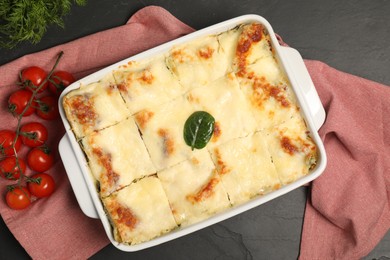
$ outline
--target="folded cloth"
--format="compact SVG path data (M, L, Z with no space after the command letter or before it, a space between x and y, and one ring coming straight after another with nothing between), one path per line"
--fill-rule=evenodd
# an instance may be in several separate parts
M366 255L371 251L390 228L390 88L380 84L338 71L320 62L314 61L306 61L306 65L316 87L327 114L327 118L319 133L324 143L328 158L328 164L324 173L312 183L306 207L301 244L300 259L358 259Z
M320 131L329 157L327 171L314 181L307 205L305 216L300 259L358 258L368 253L375 245L389 228L389 161L389 116L390 89L375 83L337 71L318 61L305 61L328 114L325 124ZM26 66L39 64L49 70L53 63L56 55L61 49L66 53L58 68L70 71L80 77L153 46L193 31L192 29L179 21L162 8L152 6L144 8L135 14L126 25L96 34L38 53L23 57L0 68L4 84L0 89L0 102L4 103L9 95L15 88L14 83L20 69ZM58 162L50 171L59 185L56 192L49 198L35 202L33 206L21 212L10 210L4 205L4 201L0 199L0 213L11 231L33 259L57 259L86 258L102 248L108 241L100 223L83 215L74 198L62 164ZM0 121L10 121L9 127L14 127L13 118L1 108ZM55 129L63 129L58 121L50 126L50 133L54 134ZM65 130L57 130L55 145ZM42 241L51 241L51 245L42 250ZM4 190L4 182L0 182L0 189Z
M91 35L35 54L27 55L0 67L0 73L2 77L0 89L0 116L1 128L15 129L17 121L6 109L7 100L10 94L17 89L16 83L19 71L25 67L37 65L50 70L54 63L58 53L62 50L64 54L59 64L58 69L66 70L72 73L78 78L152 47L193 31L192 29L178 20L165 10L159 7L152 6L143 9L134 14L126 25ZM57 152L56 153L56 164L47 172L53 176L57 184L56 190L51 197L38 200L26 210L18 211L9 209L6 205L4 199L0 199L0 213L11 232L33 259L86 259L109 243L109 241L99 220L90 219L83 214L78 205ZM43 121L34 115L23 119L23 123L30 121L38 121L42 123L48 128L50 141L49 146L56 150L60 139L65 131L59 119L53 122ZM7 185L12 183L0 179L0 190L3 195ZM49 240L50 246L46 245Z

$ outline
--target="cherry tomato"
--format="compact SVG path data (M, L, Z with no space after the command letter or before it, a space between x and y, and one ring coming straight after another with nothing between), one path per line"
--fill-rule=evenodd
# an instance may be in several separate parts
M18 163L20 167L19 171L19 167L17 166L16 159L15 157L8 157L1 161L0 162L0 173L3 178L11 180L15 180L19 178L20 177L20 171L21 171L22 174L24 174L26 169L26 165L23 159L19 158L18 159Z
M21 76L20 76L22 84L27 87L30 91L32 91L40 87L41 84L43 83L47 76L47 73L41 68L36 66L32 66L25 69L21 72ZM49 82L47 80L39 90L39 93L43 92L48 86Z
M31 194L38 198L47 197L51 195L54 192L55 188L55 182L53 178L49 175L45 173L39 173L32 176L27 185L29 190Z
M16 152L18 152L20 150L21 144L22 143L19 135L17 139L16 139L15 145L14 142L16 135L16 133L10 130L0 130L0 155L10 156L14 155L14 152L12 147L14 143L14 145Z
M72 74L66 71L54 71L50 79L49 88L53 93L59 95L64 89L75 81L75 79Z
M53 166L54 162L54 157L53 155L47 147L38 147L34 148L30 151L29 152L27 156L27 163L30 168L34 171L39 172L44 172L51 168Z
M39 117L44 119L47 120L53 120L59 117L59 111L56 98L52 96L46 96L41 98L37 101L38 107L36 111L36 113Z
M27 123L20 128L20 136L23 143L24 144L30 147L37 147L43 145L48 138L48 132L45 126L42 124L38 122L29 122L31 123Z
M14 187L9 190L8 191L6 195L6 202L9 207L13 209L19 210L27 208L31 203L30 199L31 195L27 188L25 187Z
M24 110L28 104L33 94L29 91L22 89L20 89L11 94L11 95L8 100L8 108L11 113L18 115L20 115ZM33 101L27 109L23 116L28 116L34 113L35 109L36 103Z

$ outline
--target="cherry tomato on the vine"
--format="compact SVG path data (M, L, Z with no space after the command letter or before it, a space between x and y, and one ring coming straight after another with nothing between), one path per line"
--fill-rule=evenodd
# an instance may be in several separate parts
M49 88L54 94L58 94L59 95L64 89L75 81L75 79L72 74L66 71L54 71L50 79Z
M40 87L39 91L38 92L40 93L44 91L48 86L49 82L47 80L41 88L40 86L44 81L46 79L47 75L46 71L41 68L37 66L32 66L22 70L20 77L22 84L27 87L27 89L31 90L31 91L35 90Z
M19 178L20 176L20 171L23 175L24 174L26 170L26 165L23 159L22 158L18 158L18 163L16 161L16 157L8 157L1 161L0 162L0 174L3 178L11 180L15 180ZM18 164L19 164L20 168L19 170Z
M31 194L38 198L47 197L51 195L54 192L55 188L55 182L53 178L49 175L45 173L40 173L33 175L28 182L27 186Z
M39 117L44 119L47 120L53 120L59 117L59 111L56 98L52 96L47 96L40 98L37 102L38 106L36 112L36 113Z
M8 190L8 191L6 195L6 202L9 207L13 209L19 210L27 208L31 203L30 199L31 195L29 191L26 187L13 187Z
M30 147L37 147L43 145L48 138L48 132L46 127L42 124L38 122L31 122L23 125L20 129L20 136L22 140L23 144L24 144Z
M15 137L16 137L16 133L10 130L0 130L0 156L10 156L14 155L14 152L12 147L13 143L16 151L17 153L20 149L22 143L20 137L17 138L15 144L14 143Z
M30 168L34 171L39 172L44 172L51 168L53 166L54 162L54 157L50 150L46 147L36 147L29 151L28 155L27 156L27 163Z
M28 105L29 105L29 106L26 111L23 115L24 116L28 116L34 113L36 104L33 100L30 105L29 104L29 102L33 94L29 91L22 89L20 89L11 94L11 95L8 100L8 110L12 113L16 115L20 115Z

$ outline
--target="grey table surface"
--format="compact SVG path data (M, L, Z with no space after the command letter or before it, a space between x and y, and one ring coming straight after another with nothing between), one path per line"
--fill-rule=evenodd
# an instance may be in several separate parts
M281 0L277 1L253 0L236 1L232 0L218 1L214 0L184 1L165 0L167 1L138 0L128 1L90 0L85 7L74 6L70 14L65 17L65 30L52 26L38 45L22 44L12 50L0 49L0 64L4 64L26 54L35 52L97 32L124 24L133 13L145 6L158 5L165 8L181 20L196 29L200 29L224 20L245 14L257 14L266 18L271 24L274 30L283 37L284 41L299 51L304 58L320 60L340 70L390 86L390 0L348 0L344 1L334 0ZM298 257L305 205L307 188L302 187L272 201L232 218L181 238L150 249L132 253L124 253L109 245L94 255L92 259L233 259L294 259ZM13 236L0 217L0 259L29 259L28 255ZM389 232L365 259L390 259L390 232Z

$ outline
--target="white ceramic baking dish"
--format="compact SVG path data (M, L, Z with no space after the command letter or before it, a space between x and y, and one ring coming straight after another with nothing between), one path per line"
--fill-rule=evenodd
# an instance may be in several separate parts
M119 62L79 80L65 89L59 100L59 107L61 116L66 132L59 145L59 151L77 200L83 212L91 218L100 218L108 237L114 246L123 251L136 251L154 246L183 236L229 218L269 201L303 185L317 178L324 170L326 166L326 156L323 144L317 132L325 120L325 113L315 88L301 56L295 49L280 46L271 26L264 18L257 15L244 15L203 29L159 46ZM139 60L166 52L174 45L189 41L202 36L216 34L234 28L237 24L259 22L265 26L271 37L271 41L280 65L285 71L294 90L310 131L319 151L319 160L314 170L306 176L294 182L268 194L254 199L242 205L237 206L203 221L184 228L179 229L147 242L136 245L128 245L120 243L114 240L112 228L99 197L89 170L85 156L75 138L62 106L62 98L70 91L84 85L95 82L119 66L131 60Z

